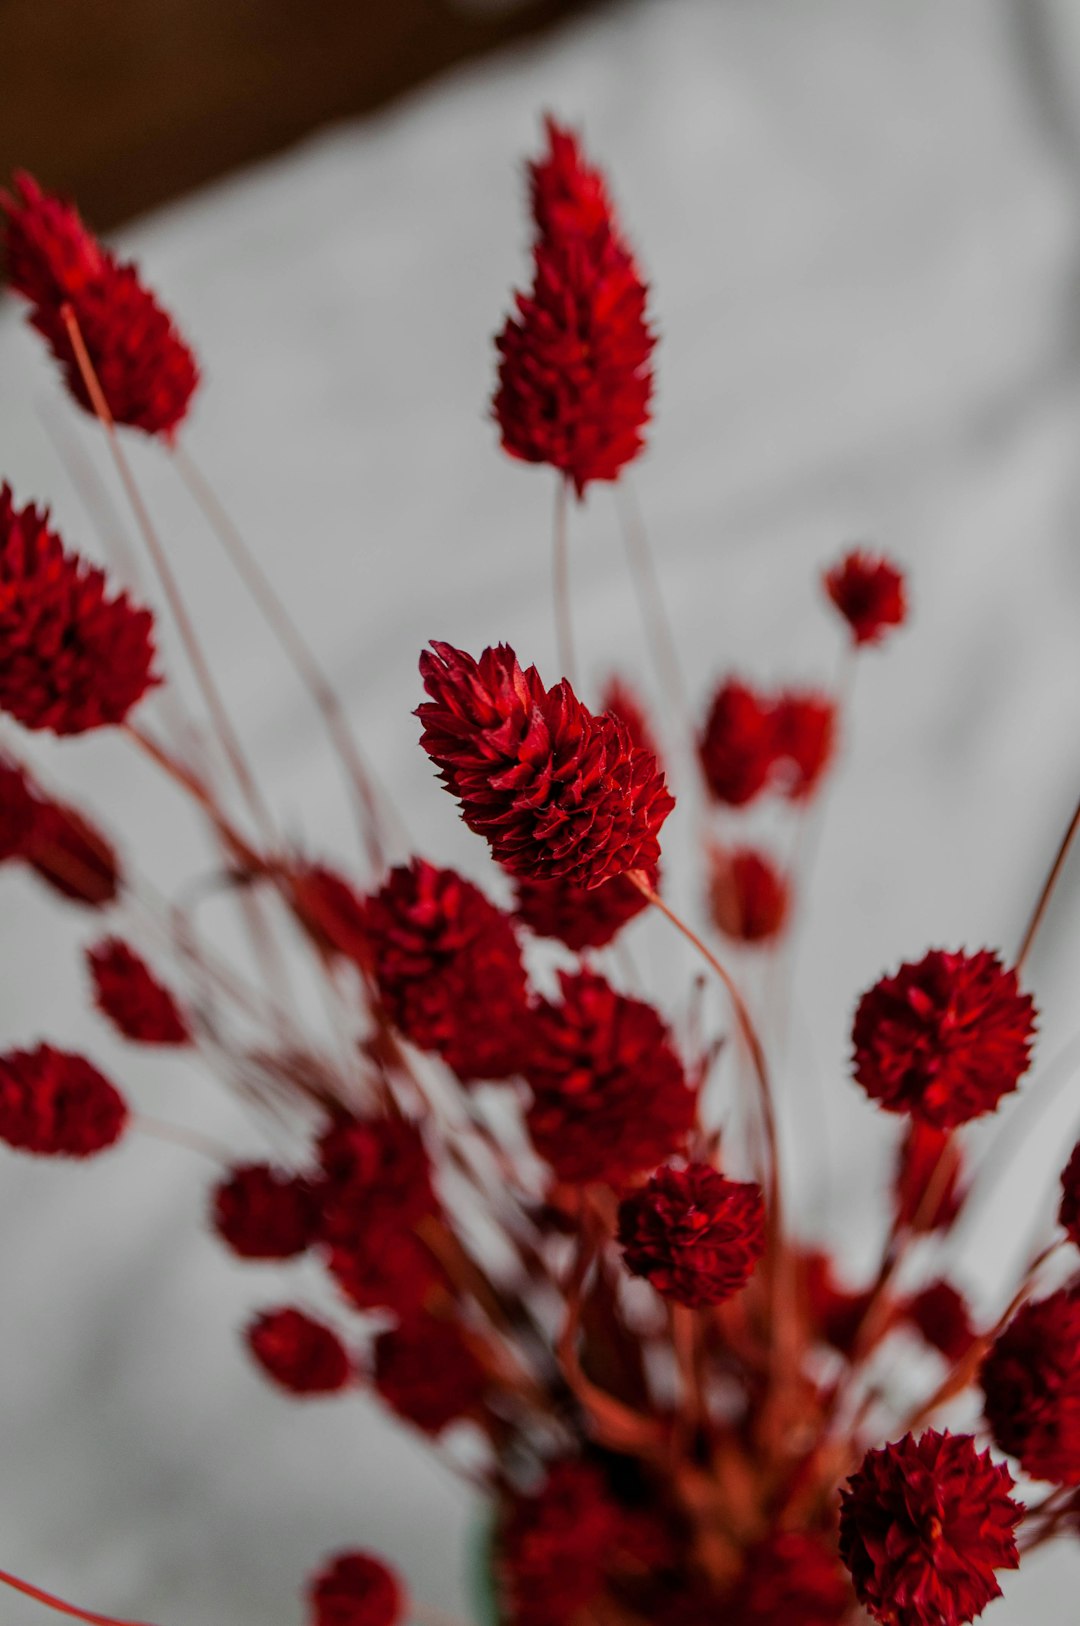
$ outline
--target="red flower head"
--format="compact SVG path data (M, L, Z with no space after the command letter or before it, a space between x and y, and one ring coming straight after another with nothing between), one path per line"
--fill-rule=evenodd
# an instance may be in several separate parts
M1080 1296L1064 1288L1045 1299L1024 1305L994 1343L982 1366L981 1377L987 1420L998 1447L1017 1459L1029 1477L1071 1485L1080 1484Z
M576 952L604 946L616 936L622 927L648 907L647 898L623 875L619 875L597 887L589 888L560 880L552 881L516 880L516 916L538 936L558 939ZM657 874L654 870L645 877L655 891Z
M811 1250L803 1254L799 1262L801 1288L811 1326L823 1342L850 1358L863 1327L872 1297L870 1290L852 1291L838 1282L833 1261L825 1251ZM882 1334L888 1328L879 1328Z
M382 889L367 902L365 920L372 969L386 1013L407 1038L422 1049L438 1052L463 1082L502 1078L515 1071L523 1021L527 1012L526 976L513 922L477 888L450 869L438 869L419 858L392 871Z
M313 864L299 867L289 875L289 892L293 910L310 937L321 951L331 956L341 956L366 969L369 959L362 899L346 879L326 866Z
M872 556L861 550L853 550L825 574L824 583L827 595L847 623L856 646L880 642L889 628L903 625L907 609L903 574L885 558Z
M114 1086L84 1058L42 1044L33 1051L14 1050L0 1056L0 1138L14 1148L41 1155L83 1157L100 1152L118 1140L129 1118L126 1104Z
M400 1317L407 1317L424 1308L432 1291L442 1280L431 1255L412 1232L398 1229L389 1220L373 1226L351 1245L332 1246L327 1253L326 1268L346 1299L359 1310L388 1310Z
M868 1454L841 1494L840 1553L850 1571L857 1596L872 1616L886 1626L960 1626L975 1619L1001 1591L994 1571L1019 1567L1014 1531L1024 1508L1007 1494L1014 1484L1007 1468L993 1462L988 1451L980 1455L972 1438L928 1430L917 1440L911 1435Z
M0 753L0 862L23 855L35 821L37 803L26 771L19 765Z
M854 1075L870 1097L891 1112L906 1113L938 1129L949 1129L995 1109L1000 1099L1014 1089L1029 1063L1034 1026L1034 1002L1019 990L1016 971L1004 969L996 956L987 950L971 954L932 950L917 964L904 963L894 976L883 978L861 998L853 1025Z
M714 1620L730 1621L731 1626L840 1626L849 1619L853 1601L848 1578L834 1550L823 1538L800 1531L779 1531L751 1549L733 1595L724 1614L711 1614Z
M125 1037L141 1043L170 1046L181 1046L191 1043L191 1034L186 1019L172 994L155 977L141 958L119 939L109 937L87 951L87 960L94 984L97 1005Z
M606 1559L619 1534L621 1514L608 1495L597 1469L576 1460L553 1464L542 1486L531 1495L518 1496L508 1510L497 1541L496 1571L506 1619L518 1626L548 1626L571 1621L601 1593L605 1579Z
M782 696L776 704L774 714L776 749L779 760L781 789L793 800L805 800L814 793L835 751L837 727L836 708L833 701L822 695L790 693Z
M322 1135L317 1148L323 1177L316 1192L320 1210L320 1241L351 1248L388 1224L406 1230L437 1208L427 1154L419 1130L406 1119L384 1117L363 1119L343 1115Z
M650 722L638 697L621 678L614 676L606 684L601 697L601 711L614 717L624 725L634 746L651 754L660 766L661 756Z
M548 691L533 667L523 672L512 650L504 644L484 652L479 663L446 643L435 643L421 656L420 669L430 700L416 710L425 727L421 742L438 769L445 787L458 799L466 824L489 841L494 857L515 875L538 880L562 880L591 887L631 869L654 871L659 859L658 831L674 805L652 756L634 747L624 726L612 717L592 715L576 697L566 679Z
M1058 1214L1059 1222L1076 1245L1080 1247L1080 1143L1075 1147L1061 1178L1062 1188L1062 1196Z
M938 1279L907 1301L904 1318L917 1330L928 1345L937 1350L954 1366L970 1351L977 1335L964 1297L948 1282Z
M310 1626L400 1626L406 1614L406 1598L399 1580L389 1568L378 1559L365 1553L354 1552L340 1555L329 1563L310 1585L309 1594L311 1605Z
M734 940L746 943L768 943L784 929L790 910L790 891L784 876L764 854L749 848L726 849L715 847L710 851L709 901L713 920L719 929Z
M117 856L105 837L74 810L59 803L49 800L38 802L31 831L25 842L23 855L41 879L62 897L89 907L104 907L113 902L118 894L121 880Z
M617 1186L650 1169L680 1147L694 1120L696 1101L664 1023L651 1005L619 995L602 977L588 973L574 974L560 973L562 1003L541 1002L535 1015L524 1074L534 1095L526 1117L533 1144L561 1180L572 1183L603 1181Z
M760 1189L756 1184L731 1181L706 1163L692 1163L684 1168L662 1166L644 1187L622 1199L618 1213L618 1241L630 1274L646 1278L661 1295L696 1310L722 1303L744 1287L765 1248L765 1215Z
M75 735L107 724L119 724L156 679L153 671L152 615L133 606L125 595L107 598L105 574L64 549L60 536L49 528L47 514L31 505L16 510L10 486L0 486L0 707L28 729L49 730L59 735Z
M776 759L776 731L773 703L737 679L729 678L718 689L713 698L698 749L703 773L710 792L717 801L733 806L745 806L764 790L773 771Z
M374 1348L374 1382L381 1397L400 1416L434 1437L454 1422L480 1411L488 1387L485 1372L459 1327L421 1312L376 1338Z
M534 223L541 238L582 238L588 240L618 234L612 205L602 171L588 163L576 133L560 124L550 115L543 120L549 149L542 157L529 162L530 201Z
M352 1375L351 1362L347 1351L335 1332L295 1308L281 1308L261 1313L247 1328L245 1337L253 1357L266 1374L283 1389L297 1395L313 1395L337 1392L349 1385Z
M950 1131L939 1129L914 1117L909 1122L901 1144L894 1187L897 1224L916 1227L922 1233L949 1228L959 1212L964 1195L962 1159L959 1146Z
M281 1260L296 1257L305 1251L314 1240L319 1214L310 1182L260 1162L235 1167L213 1192L212 1224L217 1234L235 1254L248 1259Z
M62 313L67 305L74 315L113 419L119 423L171 438L185 416L200 376L193 354L151 292L141 284L135 267L118 262L87 230L73 207L44 192L31 176L16 175L13 194L0 192L0 216L7 216L5 244L11 285L31 303L30 323L44 337L61 367L70 393L88 411L94 411Z

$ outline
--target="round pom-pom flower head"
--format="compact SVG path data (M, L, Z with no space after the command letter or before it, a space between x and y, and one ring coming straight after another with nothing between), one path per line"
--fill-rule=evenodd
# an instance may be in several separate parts
M682 1169L670 1165L657 1171L642 1189L623 1199L618 1212L618 1239L628 1271L649 1281L661 1295L695 1310L722 1303L743 1288L765 1248L764 1207L760 1190L755 1184L731 1181L706 1163L692 1163Z
M1014 1532L1024 1508L1009 1495L1013 1482L1008 1470L977 1450L973 1438L928 1430L918 1440L912 1435L868 1453L841 1493L840 1553L851 1574L858 1600L882 1626L961 1626L975 1619L1001 1591L995 1572L1018 1567L1019 1557Z
M861 998L853 1025L854 1075L870 1097L887 1110L910 1115L939 1129L948 1129L994 1110L1001 1098L1013 1090L1029 1064L1036 1015L1031 997L1020 992L1016 972L1005 969L995 955L985 950L972 954L932 950L917 964L903 964L895 975L883 978Z
M1024 1305L996 1340L982 1366L981 1377L986 1417L997 1445L1020 1463L1032 1478L1080 1486L1080 1296L1063 1289L1042 1300Z
M212 1222L216 1233L234 1253L246 1259L283 1260L300 1256L314 1240L318 1219L318 1208L310 1182L261 1162L235 1167L213 1193Z
M872 556L861 550L854 550L828 571L824 579L826 594L847 623L855 646L879 643L890 629L903 625L907 608L903 574L885 558Z
M13 1050L0 1057L0 1139L12 1147L45 1156L87 1157L106 1149L118 1139L126 1126L128 1115L126 1104L114 1086L84 1058L43 1044L32 1051Z
M367 1553L353 1552L337 1556L315 1577L309 1588L311 1611L309 1618L310 1626L399 1626L405 1617L406 1598L397 1577L381 1560Z

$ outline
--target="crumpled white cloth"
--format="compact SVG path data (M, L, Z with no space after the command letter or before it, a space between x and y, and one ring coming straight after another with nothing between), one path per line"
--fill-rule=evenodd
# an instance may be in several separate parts
M124 235L199 347L208 378L188 438L340 684L358 728L424 851L484 874L484 861L416 749L417 650L432 635L475 649L502 638L552 672L549 564L551 477L501 459L487 415L493 334L526 267L521 164L545 107L584 124L655 286L659 384L652 448L635 477L694 694L732 665L764 681L831 677L838 637L817 588L817 571L850 539L871 538L910 567L914 623L886 654L865 658L800 937L800 989L785 1096L792 1159L805 1165L808 1122L828 1148L832 1182L803 1182L808 1213L858 1263L853 1215L877 1197L894 1131L856 1097L843 1061L853 999L885 969L933 944L1012 947L1076 792L1079 401L1076 382L1077 186L1049 142L1003 9L984 0L774 0L771 5L671 0L614 6L562 34L461 73L373 121L340 129L210 190ZM82 1170L0 1155L0 1386L3 1422L0 1562L87 1604L171 1626L285 1626L302 1618L297 1588L329 1549L359 1543L398 1561L421 1600L461 1600L474 1508L419 1444L359 1401L301 1406L280 1401L249 1369L236 1335L248 1310L291 1293L288 1273L231 1263L202 1225L210 1166L165 1145L136 1142ZM160 455L135 446L136 466L276 808L319 851L349 855L349 829L334 768L304 700ZM191 1064L122 1052L90 1015L76 947L98 929L9 872L0 877L3 1041L86 1044L145 1109L259 1147L237 1107ZM200 853L191 824L122 742L90 740L34 754L120 828L144 870L177 885ZM36 342L13 308L0 313L0 469L21 496L50 499L70 540L92 546L92 529L35 410L59 398ZM575 615L590 680L618 664L655 698L608 493L572 514ZM985 1296L1001 1257L1013 1258L1071 1139L1076 1089L1049 1118L972 1248L964 1281ZM1071 1033L1079 962L1075 884L1062 892L1033 963L1047 1059ZM1080 1573L1075 1550L1033 1563L986 1620L1067 1626ZM694 825L678 812L666 830L674 885ZM677 957L659 922L646 929L646 967ZM33 1626L41 1612L5 1596L6 1626ZM64 420L111 480L91 425Z

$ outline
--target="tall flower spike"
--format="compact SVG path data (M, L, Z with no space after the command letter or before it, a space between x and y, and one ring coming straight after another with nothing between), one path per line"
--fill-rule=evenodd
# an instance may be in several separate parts
M185 417L200 377L193 353L153 294L143 285L134 266L118 262L87 229L73 207L45 192L30 175L18 174L11 192L0 192L0 217L6 217L5 244L10 284L31 304L30 324L43 336L60 366L70 393L86 411L94 411L64 320L64 306L71 308L114 421L171 439Z
M83 1057L42 1045L31 1051L14 1050L0 1056L0 1138L13 1148L44 1156L87 1157L108 1148L121 1136L128 1119L127 1105L113 1085Z
M618 1213L618 1242L630 1274L646 1278L662 1296L695 1310L721 1304L744 1287L763 1252L765 1243L764 1206L758 1185L732 1181L706 1163L692 1163L681 1169L669 1165L658 1170L643 1188L622 1199Z
M151 614L132 605L125 594L108 598L104 573L64 549L60 536L49 528L47 514L31 505L17 510L10 487L0 486L0 708L28 728L72 736L107 724L119 724L154 683Z
M407 1600L399 1579L381 1560L367 1553L349 1552L338 1556L329 1562L309 1585L310 1626L401 1626L406 1614Z
M887 559L856 548L825 573L824 580L825 593L847 624L855 647L880 643L890 629L903 624L908 612L903 574Z
M446 788L458 799L465 823L488 840L494 857L513 874L535 880L562 880L591 888L630 869L654 870L659 860L658 831L674 805L652 755L633 746L623 724L608 715L595 716L578 700L566 679L549 690L532 666L524 672L508 645L485 650L479 661L448 644L436 643L421 655L420 670L430 699L416 710L424 726L421 743L432 759Z
M125 942L109 937L87 951L87 960L94 986L97 1006L124 1036L136 1042L164 1046L183 1046L191 1043L191 1033L186 1019L173 995L156 977L145 963Z

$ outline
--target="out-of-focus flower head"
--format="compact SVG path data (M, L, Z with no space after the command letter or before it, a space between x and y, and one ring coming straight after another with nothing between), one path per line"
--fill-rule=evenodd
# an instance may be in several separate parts
M1062 1194L1058 1216L1059 1222L1076 1245L1080 1247L1080 1142L1078 1142L1061 1176Z
M295 1257L305 1252L315 1238L319 1211L310 1181L262 1162L236 1166L214 1190L211 1221L217 1234L235 1254L248 1259L281 1260Z
M784 876L769 857L757 849L742 847L730 849L713 845L709 852L709 904L713 922L728 938L748 944L765 944L773 941L782 932L790 912L790 889Z
M245 1337L252 1356L270 1379L288 1392L298 1396L312 1396L338 1392L347 1387L352 1378L351 1360L336 1332L296 1308L284 1307L260 1313L246 1330Z
M773 713L778 786L792 801L808 800L816 790L835 753L837 732L836 704L826 696L818 693L789 691L780 696Z
M646 1278L662 1296L695 1310L723 1303L746 1284L765 1247L765 1213L760 1188L754 1183L732 1181L706 1163L692 1163L684 1167L664 1166L655 1172L644 1187L623 1198L618 1211L618 1242L630 1274Z
M136 1042L164 1046L183 1046L191 1043L191 1030L176 999L128 944L117 938L107 938L87 951L87 961L93 981L97 1006L124 1036Z
M488 1386L486 1373L458 1325L421 1312L378 1336L374 1345L374 1382L380 1396L398 1415L426 1433L436 1436L450 1425L480 1411Z
M1046 1298L1023 1305L999 1336L984 1359L981 1374L985 1414L997 1446L1016 1459L1030 1477L1070 1485L1080 1485L1080 1294L1064 1288Z
M887 559L856 548L825 573L824 584L827 595L846 622L856 646L880 643L890 629L902 625L906 617L907 607L903 574Z
M121 1136L128 1119L127 1105L115 1087L85 1058L44 1044L31 1051L13 1050L0 1056L0 1140L17 1149L45 1156L87 1157L108 1148Z
M969 1352L977 1336L965 1298L953 1285L943 1280L937 1280L921 1290L906 1302L903 1313L905 1320L918 1331L927 1344L941 1353L950 1364L956 1364Z
M963 1161L956 1138L950 1131L939 1129L917 1118L912 1118L908 1124L900 1146L894 1188L895 1213L898 1225L911 1226L924 1233L949 1228L959 1212L964 1195Z
M717 801L736 807L747 805L765 789L776 762L776 734L773 702L737 678L728 678L714 693L699 744L699 757L708 789Z
M350 1552L339 1555L329 1562L309 1585L310 1626L401 1626L406 1614L407 1598L398 1577L378 1557L362 1552Z
M570 1459L552 1464L542 1485L532 1493L515 1497L506 1511L496 1544L496 1572L507 1617L518 1626L553 1626L553 1622L571 1621L597 1597L603 1587L607 1558L620 1530L621 1512L611 1498L596 1467Z

